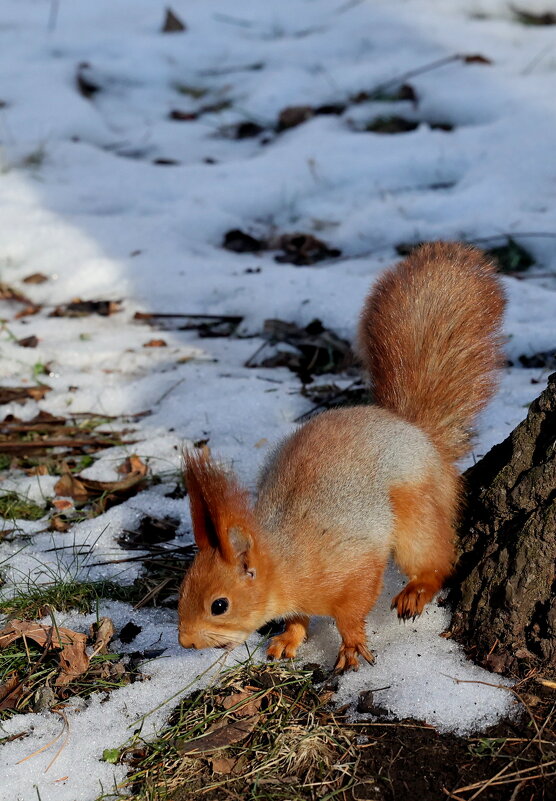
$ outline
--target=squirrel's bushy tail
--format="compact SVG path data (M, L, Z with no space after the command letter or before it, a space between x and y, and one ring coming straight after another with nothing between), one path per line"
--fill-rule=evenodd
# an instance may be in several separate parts
M454 461L469 451L470 430L475 417L493 394L496 382L496 369L502 365L501 324L505 301L502 285L493 265L480 250L463 244L438 242L421 245L406 259L384 274L374 286L364 305L358 333L359 351L371 379L374 401L425 430L446 459Z

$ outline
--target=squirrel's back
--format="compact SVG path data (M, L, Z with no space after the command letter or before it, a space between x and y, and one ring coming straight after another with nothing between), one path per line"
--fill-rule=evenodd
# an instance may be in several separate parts
M409 257L382 275L374 286L363 307L358 336L359 352L370 377L374 401L424 430L449 462L455 461L469 450L470 430L477 414L486 404L495 390L495 371L501 364L501 324L505 301L503 289L492 262L478 249L464 244L436 242L423 245L415 249Z
M324 548L328 554L348 551L355 557L360 550L368 551L370 546L386 560L391 547L394 524L390 493L393 486L412 482L430 475L441 476L443 469L441 459L425 433L392 413L375 405L331 409L313 418L280 444L265 466L259 479L256 510L258 518L275 553L292 556L295 551L317 553Z

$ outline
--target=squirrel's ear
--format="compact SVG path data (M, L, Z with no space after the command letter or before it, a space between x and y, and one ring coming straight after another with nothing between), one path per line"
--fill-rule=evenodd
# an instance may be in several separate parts
M255 569L252 564L252 555L251 550L253 546L253 537L248 531L238 526L233 526L229 529L228 536L231 551L234 559L247 574L253 578L255 577Z
M196 544L200 550L207 548L218 549L225 560L231 563L239 561L246 566L249 561L248 556L253 544L252 534L248 531L251 516L246 493L237 484L234 479L229 476L204 453L186 452L184 477L189 496L192 521Z

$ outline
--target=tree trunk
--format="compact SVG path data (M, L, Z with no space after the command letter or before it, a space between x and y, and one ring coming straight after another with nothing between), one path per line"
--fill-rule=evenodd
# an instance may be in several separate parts
M521 673L533 663L545 662L556 668L556 591L555 570L556 548L556 372L549 378L548 387L533 403L526 418L505 441L495 447L465 474L467 489L464 511L460 528L460 558L448 597L453 609L451 635L466 646L474 660L499 673Z

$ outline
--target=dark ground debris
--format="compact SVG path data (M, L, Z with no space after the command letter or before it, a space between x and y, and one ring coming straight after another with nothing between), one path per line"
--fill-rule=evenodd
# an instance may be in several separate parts
M521 365L527 368L533 368L551 370L551 371L556 370L556 349L546 351L542 351L529 355L523 354L519 356L519 361Z
M321 261L341 256L341 251L336 248L331 248L324 242L311 234L300 232L289 233L266 239L256 237L239 229L234 229L227 232L224 236L222 246L226 249L238 253L259 253L266 250L275 250L282 251L275 255L275 261L279 263L288 263L297 266L309 266Z
M293 323L275 319L267 319L264 324L262 336L266 341L246 363L246 367L285 367L298 374L303 383L308 383L318 374L338 372L344 373L354 365L354 359L350 344L330 330L324 328L320 320L315 319L303 328ZM281 344L289 347L280 349ZM269 349L272 355L267 355Z

